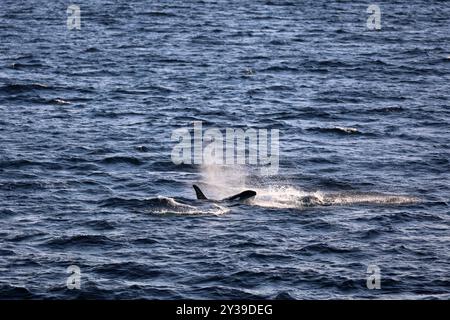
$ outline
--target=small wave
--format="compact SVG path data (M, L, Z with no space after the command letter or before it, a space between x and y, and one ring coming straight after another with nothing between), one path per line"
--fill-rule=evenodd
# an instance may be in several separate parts
M160 242L159 241L154 239L146 238L148 237L144 237L142 238L138 238L133 240L133 243L137 244L150 245L156 244Z
M162 269L152 268L147 265L139 263L128 261L130 262L114 263L101 265L93 268L93 272L101 274L106 274L110 276L117 276L124 277L129 279L154 278L162 275L164 272Z
M14 256L16 253L12 250L4 249L0 249L0 256Z
M217 38L215 38L208 36L202 35L198 35L193 37L192 36L191 43L195 44L210 45L214 46L214 45L218 46L223 45L226 43L222 40Z
M107 164L116 164L123 163L135 165L141 165L141 161L138 159L134 157L122 156L114 156L112 157L108 157L101 160L102 163Z
M138 145L140 146L135 146L134 149L139 152L146 153L144 152L148 152L150 151L149 148L143 145Z
M166 12L160 11L152 11L148 12L143 12L139 14L142 15L154 17L177 17L177 15L173 13Z
M359 204L407 204L416 203L420 200L418 198L411 196L396 195L374 194L339 194L337 195L328 195L326 201L330 205L336 205Z
M285 45L289 43L288 40L282 39L274 39L270 41L269 44L277 46Z
M328 67L337 68L343 68L352 66L350 64L343 61L335 60L312 60L310 61L309 61L305 64L312 66Z
M324 243L320 243L318 244L314 244L308 245L300 249L300 251L305 252L311 253L332 254L336 254L351 253L359 251L359 250L360 249L351 247L353 248L338 247L330 245Z
M405 108L398 106L395 106L391 107L387 107L377 108L373 109L365 110L365 112L372 113L382 113L380 114L393 113L404 112L405 110Z
M10 160L0 161L0 169L6 168L17 169L18 169L29 166L38 166L56 170L61 168L61 167L58 163L50 162L44 162L32 161L24 159L19 159L17 160Z
M195 172L198 170L196 165L194 164L182 163L177 165L175 164L171 161L156 161L152 163L152 167L161 172L176 171Z
M95 47L90 47L86 49L85 52L98 52L101 50Z
M288 71L293 72L298 72L299 70L299 69L295 67L291 67L287 66L278 65L276 66L271 66L266 68L260 71L263 72L284 72Z
M195 215L221 215L226 213L231 210L227 208L214 203L207 203L195 205L191 205L178 202L175 199L161 196L155 199L157 199L161 205L162 202L165 206L155 207L151 209L151 213L166 214L172 214Z
M295 88L291 86L281 85L273 85L268 87L267 86L266 90L271 91L294 91L295 89Z
M190 63L189 60L185 60L176 58L162 57L158 58L156 58L155 61L159 63L170 64L186 64Z
M44 65L40 63L22 63L14 62L16 63L11 63L9 66L10 69L22 70L26 69L39 68L43 67Z
M264 4L268 6L295 6L295 2L285 1L281 2L275 1L266 1Z
M111 230L115 229L114 225L110 222L102 220L97 220L93 221L88 221L83 224L95 230Z
M0 209L0 216L10 216L18 214L15 211L8 209Z
M200 215L204 214L209 215L219 215L224 214L230 211L230 209L219 205L215 203L205 202L207 203L198 203L192 202L191 204L178 201L173 198L160 196L154 198L140 199L128 199L117 197L109 198L100 202L100 206L105 207L124 207L136 209L141 208L143 213L166 214L196 215Z
M27 288L14 286L7 284L1 284L0 287L0 298L7 299L25 299L36 298Z
M55 99L53 99L49 102L53 104L66 105L71 104L71 102L69 101L57 98Z
M57 246L96 246L112 244L115 243L111 239L105 236L101 235L76 235L72 236L63 236L54 238L46 242L48 245Z
M50 87L44 84L37 83L34 83L30 84L8 84L0 87L0 93L4 93L13 94L18 93L29 92L33 90L45 90L50 89Z
M322 133L326 133L345 134L363 134L358 129L351 127L342 127L338 126L336 127L327 128L320 127L316 127L305 129L308 131Z

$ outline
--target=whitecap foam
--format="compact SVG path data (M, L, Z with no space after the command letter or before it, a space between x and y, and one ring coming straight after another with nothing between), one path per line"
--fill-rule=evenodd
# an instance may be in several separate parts
M416 197L401 195L397 195L358 193L327 193L323 191L307 192L291 186L271 186L266 188L256 189L257 195L252 203L258 206L273 208L299 208L315 206L349 205L360 204L381 204L394 205L414 203L419 201Z
M247 172L245 166L237 167L229 167L213 165L208 166L202 165L203 183L208 186L206 195L218 199L249 189L256 191L258 195L250 202L254 205L262 207L275 208L300 208L316 206L351 205L362 204L397 205L415 203L420 200L416 197L405 195L393 195L391 194L354 192L346 193L333 193L321 190L310 192L306 191L294 186L275 184L270 181L268 186L258 188L253 185L246 184ZM347 132L354 133L358 130L354 128L345 128L339 127L339 130L343 130Z
M221 215L226 213L230 211L228 207L221 206L215 203L206 203L198 205L193 205L182 203L177 201L173 198L161 196L158 196L158 198L161 202L161 206L157 208L152 208L151 211L152 213L163 214L170 214L193 215Z
M335 127L335 129L342 131L346 133L359 133L359 130L357 128L349 127L343 127L337 126L339 127Z

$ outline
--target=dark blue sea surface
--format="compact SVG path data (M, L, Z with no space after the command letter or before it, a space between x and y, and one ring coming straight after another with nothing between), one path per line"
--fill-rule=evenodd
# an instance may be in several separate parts
M381 30L369 30L366 25L368 1L223 0L119 1L26 1L0 0L0 298L113 299L135 298L156 299L276 299L383 298L450 299L450 161L450 6L448 1L377 1L381 9ZM193 121L202 121L204 128L251 128L278 129L280 133L280 167L277 175L263 176L255 165L237 168L209 167L187 164L175 165L171 158L173 129L192 126ZM208 196L217 199L249 188L259 192L253 203L235 206L196 201L191 185L198 182ZM68 30L66 23L70 3L81 7L81 30ZM69 265L80 266L81 290L66 288ZM366 283L370 264L379 267L381 289L368 290Z

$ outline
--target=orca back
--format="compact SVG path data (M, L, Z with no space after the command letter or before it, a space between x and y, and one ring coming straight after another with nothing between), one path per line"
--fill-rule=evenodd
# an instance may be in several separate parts
M227 198L223 199L223 201L243 201L247 200L256 196L256 192L252 190L245 190L245 191Z
M233 202L242 202L247 200L256 196L256 192L252 190L246 190L242 192L232 196L226 198L220 201ZM208 199L197 185L193 185L194 191L195 189L197 199L200 200L208 200Z

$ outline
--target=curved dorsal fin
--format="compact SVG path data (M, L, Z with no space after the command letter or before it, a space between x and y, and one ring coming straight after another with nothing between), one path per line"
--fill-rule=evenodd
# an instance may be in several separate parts
M200 189L197 185L193 185L193 187L196 193L197 199L202 200L207 200L207 198Z

